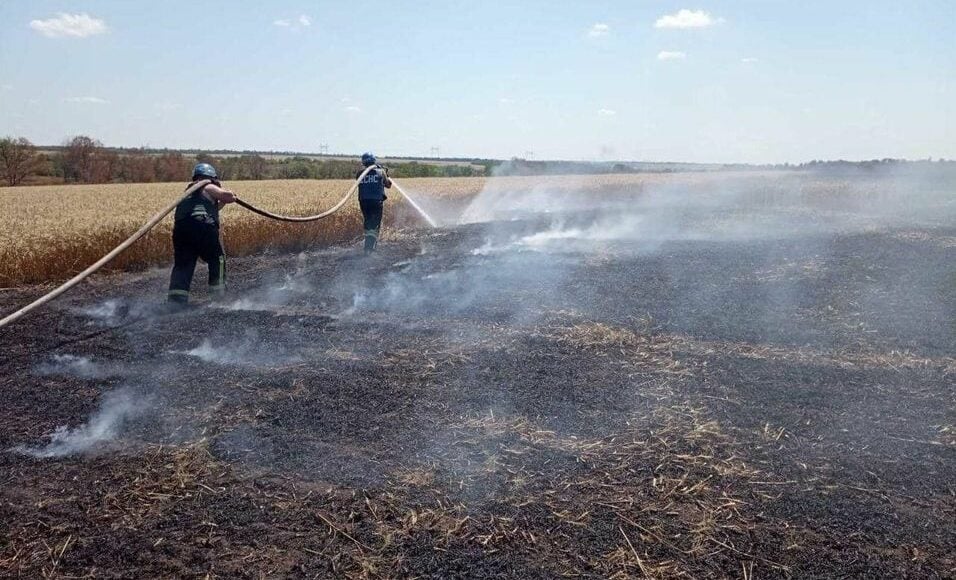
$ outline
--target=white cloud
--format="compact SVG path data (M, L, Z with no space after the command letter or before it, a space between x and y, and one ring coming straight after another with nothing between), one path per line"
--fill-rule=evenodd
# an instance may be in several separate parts
M609 109L605 108L603 108L598 110L597 114L600 116L605 117L609 117L614 116L618 113L614 110Z
M295 30L299 30L313 26L312 25L312 21L310 17L304 14L303 14L294 19L277 19L273 21L273 25L282 28L289 28Z
M502 97L498 99L498 103L505 105L512 104L515 102L514 99L506 97Z
M351 105L344 108L345 111L351 113L359 113L361 112L361 108L355 105Z
M686 9L681 9L677 13L661 16L655 23L654 28L672 28L677 29L704 28L723 23L725 19L721 18L713 19L710 14L701 10L693 11Z
M608 35L610 30L608 25L604 23L596 23L589 29L588 34L589 37L594 38L603 37Z
M108 28L104 21L92 17L85 13L81 14L58 13L57 17L44 20L32 20L29 24L30 28L47 37L54 38L64 37L83 38L108 32Z
M0 85L0 90L4 91L8 91L13 89L13 86L9 84L2 84L4 85Z
M759 59L754 57L745 57L747 58L742 58L741 61L743 63L754 63L759 62Z
M662 51L657 54L657 59L661 61L676 60L682 60L686 58L686 53L679 51Z
M109 104L109 101L98 97L92 96L81 96L79 97L69 97L64 99L65 101L70 103L91 104L102 105Z

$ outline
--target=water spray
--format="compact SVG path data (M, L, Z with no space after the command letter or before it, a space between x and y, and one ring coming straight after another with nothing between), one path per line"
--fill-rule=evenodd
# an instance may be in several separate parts
M393 180L392 184L432 228L438 227L435 221L400 185Z

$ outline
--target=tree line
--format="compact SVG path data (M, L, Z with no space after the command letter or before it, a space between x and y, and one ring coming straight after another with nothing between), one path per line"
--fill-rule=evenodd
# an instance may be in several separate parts
M135 183L187 181L195 163L205 162L214 165L223 180L304 179L353 179L359 167L357 160L295 156L267 158L255 153L245 153L237 155L216 155L205 153L186 155L178 151L157 152L143 148L118 150L106 147L99 141L87 136L76 136L54 150L42 150L25 138L7 137L0 140L0 178L5 186L36 183ZM465 177L485 175L488 166L472 164L437 164L413 161L388 165L391 175L398 177Z
M61 147L40 149L24 138L7 137L0 140L0 184L13 186L21 184L171 182L188 180L193 166L202 161L216 166L223 180L307 179L353 179L359 167L357 160L338 158L317 158L293 154L274 154L266 157L254 152L188 152L164 150L108 148L99 141L87 136L78 136L67 140ZM440 164L414 160L388 164L390 174L398 178L417 177L457 177L505 175L592 174L741 170L791 170L836 173L850 171L872 172L918 170L933 166L951 171L956 163L945 159L908 161L901 159L878 159L866 161L812 161L795 165L708 164L620 162L536 161L514 158L508 161L486 160L460 160L456 163Z

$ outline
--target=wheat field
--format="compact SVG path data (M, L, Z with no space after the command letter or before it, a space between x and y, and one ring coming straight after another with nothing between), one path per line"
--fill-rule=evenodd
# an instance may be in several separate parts
M64 280L82 270L123 241L152 216L182 193L184 183L155 183L149 184L78 185L0 188L0 288ZM323 245L347 242L362 235L361 217L357 201L351 200L338 213L318 222L303 224L280 223L260 217L237 206L227 206L222 212L223 236L227 254L237 256L269 250L292 251ZM324 210L335 204L353 183L347 180L279 180L224 183L245 201L273 212L291 215L310 215ZM112 270L131 270L170 263L172 218L168 216L153 230L106 267ZM402 182L409 191L419 190L433 196L458 197L476 193L482 186L481 179L410 179ZM400 200L386 212L385 237L390 227L414 225L416 220L405 211L394 211L403 205ZM389 194L393 200L401 196Z

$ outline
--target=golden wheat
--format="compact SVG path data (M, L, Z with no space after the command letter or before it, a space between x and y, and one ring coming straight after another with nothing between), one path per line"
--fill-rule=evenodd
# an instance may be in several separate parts
M149 218L182 192L184 184L163 183L159 184L118 184L0 188L0 287L63 280L78 272L119 244ZM268 220L231 205L223 210L224 241L229 255L246 255L267 249L298 250L319 245L348 241L361 235L361 220L357 202L351 201L339 212L324 220L307 224L286 224ZM227 187L249 202L278 213L297 215L313 214L332 206L348 189L352 182L344 180L280 180L227 183ZM171 258L171 217L167 219L108 266L112 269L126 270L167 263ZM448 180L409 179L406 187L444 196L465 195L479 191L482 185L476 180ZM386 225L399 226L413 223L414 219L407 211L386 212Z

